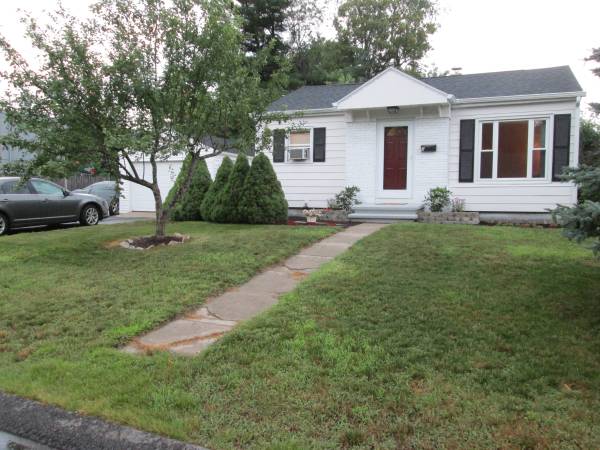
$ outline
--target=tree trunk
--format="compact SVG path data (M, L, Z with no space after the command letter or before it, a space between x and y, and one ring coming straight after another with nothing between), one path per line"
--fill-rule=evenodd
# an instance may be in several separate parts
M163 207L161 195L158 186L154 185L152 189L155 201L155 211L156 216L155 231L155 236L159 237L163 237L165 234L165 229L168 215L166 210Z

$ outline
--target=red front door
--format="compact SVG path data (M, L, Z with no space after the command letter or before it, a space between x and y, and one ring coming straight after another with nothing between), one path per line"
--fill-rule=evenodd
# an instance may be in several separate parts
M405 190L407 183L407 149L408 127L405 126L401 127L386 127L384 131L385 135L384 142L384 147L383 188L391 190Z

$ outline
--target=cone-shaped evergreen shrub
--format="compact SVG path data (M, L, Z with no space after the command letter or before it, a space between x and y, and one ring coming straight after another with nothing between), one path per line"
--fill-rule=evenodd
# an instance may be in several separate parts
M215 176L215 179L205 195L201 207L201 213L204 220L211 221L215 221L214 216L214 211L217 200L220 197L226 186L233 167L233 163L229 157L225 156L224 157L221 164Z
M254 158L245 184L241 201L240 210L248 223L259 224L267 224L282 223L286 222L287 218L288 205L280 183L277 178L276 174L267 156L261 153Z
M175 221L193 221L202 220L201 205L205 195L212 183L211 177L205 160L200 160L197 164L194 172L192 176L188 190L173 207L170 214L170 218ZM173 187L168 194L165 204L169 203L179 187L183 182L191 161L191 155L184 160L184 163Z
M244 186L250 167L246 155L241 151L237 157L225 188L218 197L214 209L213 221L224 223L242 223L246 222L245 218L239 208Z

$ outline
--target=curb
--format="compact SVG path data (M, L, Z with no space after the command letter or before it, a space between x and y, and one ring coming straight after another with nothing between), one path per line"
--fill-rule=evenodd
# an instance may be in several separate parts
M207 450L206 448L182 442L112 423L93 417L84 416L55 407L0 392L0 430L43 444L58 450Z

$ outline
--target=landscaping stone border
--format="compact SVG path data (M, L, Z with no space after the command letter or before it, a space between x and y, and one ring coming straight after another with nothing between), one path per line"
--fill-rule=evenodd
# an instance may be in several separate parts
M100 419L81 415L37 402L0 392L0 429L12 434L56 449L73 450L207 450L206 448L163 437L124 426L106 422Z
M441 212L421 211L417 211L417 221L425 223L450 224L469 224L476 225L480 223L480 217L478 212Z

